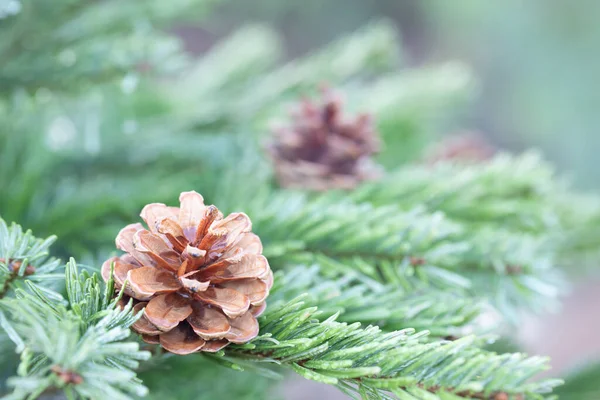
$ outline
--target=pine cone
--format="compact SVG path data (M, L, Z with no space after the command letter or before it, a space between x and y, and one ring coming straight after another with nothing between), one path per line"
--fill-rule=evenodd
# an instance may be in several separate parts
M144 310L144 314L132 327L148 343L159 344L170 352L183 355L199 351L216 352L231 343L245 343L257 336L259 328L256 317L262 313L266 306L265 300L273 283L273 276L266 258L262 254L262 245L259 237L251 232L251 221L244 213L233 213L226 217L213 205L205 206L202 195L192 191L180 194L180 208L154 203L144 207L140 215L148 226L148 231L139 223L129 225L120 231L116 239L117 248L127 253L107 260L102 267L102 277L108 281L112 262L114 265L114 278L117 288L128 280L124 293L133 299L135 311Z
M291 188L299 188L320 191L331 189L352 189L362 181L375 179L380 176L380 169L370 157L379 150L379 143L373 122L369 115L363 114L353 118L345 118L342 114L342 101L330 91L324 91L320 105L305 99L291 114L293 123L289 127L275 130L273 140L267 147L273 161L277 177L281 186Z

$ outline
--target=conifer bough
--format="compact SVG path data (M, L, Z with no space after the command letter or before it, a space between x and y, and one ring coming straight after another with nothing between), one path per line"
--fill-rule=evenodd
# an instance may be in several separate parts
M284 278L274 290L275 302L260 318L260 334L249 343L232 345L214 354L204 353L206 357L236 369L258 369L273 376L276 371L259 367L267 362L290 368L306 378L334 385L349 394L356 394L365 399L433 399L437 400L519 398L540 400L560 382L558 380L527 381L548 365L546 359L539 357L527 358L519 354L498 355L480 349L481 340L471 336L452 341L424 341L428 331L416 332L412 329L384 333L378 326L360 327L359 323L336 322L337 313L325 319L318 308L306 297L316 290L310 284L306 289L307 293L288 301L298 290L288 283L294 275L282 271ZM32 399L47 391L63 390L68 399L77 398L130 400L144 396L149 392L137 376L139 362L150 357L150 352L140 350L137 343L124 341L128 336L130 326L139 321L142 313L133 310L135 300L128 301L121 311L116 306L116 301L129 285L123 281L120 294L113 301L117 273L102 287L97 276L86 271L79 273L75 261L71 258L64 275L67 298L27 280L24 287L14 289L14 295L1 300L0 325L13 341L21 358L16 375L6 381L14 390L6 399ZM26 277L30 279L55 266L54 262L44 263L41 251L49 243L23 234L19 226L14 225L9 228L0 220L0 257L36 260L36 274ZM142 368L164 371L163 357L157 356ZM189 385L206 378L198 358L198 368ZM177 360L194 358L172 357L177 365ZM153 384L152 379L145 379L145 384ZM216 398L199 394L198 398ZM236 379L227 383L236 385Z
M133 299L135 312L144 312L131 328L141 334L144 341L161 346L170 352L183 355L199 351L216 352L231 343L245 343L257 336L259 328L256 318L266 309L265 300L273 283L273 276L267 260L262 254L261 240L251 232L251 222L246 214L232 213L226 217L213 205L205 206L202 195L192 191L180 194L180 208L155 203L145 206L140 215L149 227L148 231L139 223L128 225L120 231L116 239L116 246L127 253L119 257L113 257L105 262L102 269L103 278L108 282L112 271L117 287L124 287L125 300Z

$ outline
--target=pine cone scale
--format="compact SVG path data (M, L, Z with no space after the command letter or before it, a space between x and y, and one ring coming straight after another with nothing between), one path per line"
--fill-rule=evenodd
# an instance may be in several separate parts
M117 236L116 240L115 240L117 248L127 253L141 265L154 265L152 258L145 254L135 249L133 239L134 234L138 231L145 229L141 223L134 223L136 224L131 224L122 229Z
M167 294L163 294L152 298L148 303L144 310L144 314L148 321L162 331L165 332L169 331L176 327L180 322L186 320L187 317L192 314L191 302L183 297L176 293L171 293Z
M145 206L142 210L140 214L141 217L147 225L151 232L155 233L159 233L159 230L157 228L162 220L165 219L176 221L179 213L179 210L175 207L169 207L163 204L157 203L153 203Z
M205 340L216 339L222 339L228 334L231 328L228 318L221 312L216 309L203 306L195 306L192 314L186 319L196 334Z
M182 284L185 289L190 293L195 293L207 290L210 284L210 282L202 282L192 279L188 279L184 277L180 277L179 280ZM181 264L184 265L186 264Z
M160 344L160 336L156 335L150 335L142 334L141 336L143 341L146 343L154 345L156 345Z
M261 255L254 255L250 254L239 257L233 257L222 260L209 266L204 269L197 272L198 278L202 280L208 280L216 282L223 282L231 279L262 278L267 274L270 269L267 261L265 257Z
M182 285L178 279L167 271L148 266L131 269L127 274L127 279L129 283L129 288L134 295L132 297L137 298L144 297L142 298L151 297L156 294L174 292L181 289Z
M239 279L241 280L227 281L222 283L221 286L223 287L232 289L243 294L248 297L252 305L258 304L264 301L268 295L268 283L264 281L257 279Z
M133 236L133 245L136 250L147 255L162 267L176 272L181 263L178 253L170 248L166 241L162 239L158 236L146 230L139 230Z
M143 313L140 318L132 325L132 329L137 332L141 334L150 335L159 335L161 332L157 327L150 322ZM136 304L133 308L133 310L136 314L144 309L148 303L146 302L141 302Z
M250 306L250 301L248 297L237 291L232 289L212 287L205 291L194 294L194 298L210 305L219 306L226 315L230 317L237 317L247 312Z
M158 343L168 351L178 354L187 354L198 351L214 352L230 343L244 343L258 335L257 316L264 310L266 298L273 283L269 263L262 254L262 245L258 236L250 232L252 225L248 216L242 213L233 213L224 218L215 206L204 206L203 197L194 192L184 192L180 197L181 209L160 204L150 204L143 208L141 216L148 225L149 231L140 224L131 224L121 230L116 239L116 246L127 253L119 257L113 257L103 264L102 275L105 280L109 280L111 268L114 264L114 280L118 289L126 283L125 294L133 299L135 311L144 310L143 315L132 327L147 343Z
M134 264L128 263L118 257L112 257L103 263L101 271L101 275L106 282L109 278L111 270L111 266L114 265L114 272L113 277L118 286L122 286L127 277L128 271L137 267Z
M247 342L258 334L259 328L257 321L251 314L246 314L236 319L229 319L231 327L230 331L227 335L226 338L233 343L238 343L242 344Z
M222 349L227 346L230 342L227 340L210 340L212 341L207 341L203 347L202 346L202 351L212 353L216 352Z
M206 342L205 340L196 335L188 324L180 324L171 330L159 336L159 341L162 347L172 353L180 355L185 355L197 352L201 350L205 346Z
M264 302L262 303L261 303L251 306L250 311L251 312L253 316L257 317L261 315L265 310L266 308L266 303Z

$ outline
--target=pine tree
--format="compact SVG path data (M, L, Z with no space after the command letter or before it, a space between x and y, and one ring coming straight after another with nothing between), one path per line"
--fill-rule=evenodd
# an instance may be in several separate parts
M391 24L379 20L311 54L285 62L279 37L269 26L244 26L196 60L186 55L179 41L166 29L182 19L208 16L213 0L193 0L128 2L71 0L44 2L0 0L0 346L2 351L0 392L8 399L61 398L119 399L150 398L272 398L278 381L292 373L336 387L356 399L547 399L562 381L535 377L549 366L547 358L489 350L498 335L517 327L522 312L541 312L559 303L561 290L583 254L592 254L597 242L598 199L574 192L537 153L499 154L487 160L427 159L437 132L457 124L457 112L469 103L475 83L467 67L457 62L419 68L403 67L398 35ZM131 292L131 274L115 261L114 239L123 227L136 223L142 207L153 202L175 206L180 192L196 190L225 214L245 212L274 276L266 310L257 311L259 332L212 350L183 356L170 353L134 333L142 323L156 328L141 310L152 296ZM289 124L287 111L302 98L315 97L323 81L343 95L349 115L367 115L373 126L348 129L338 123L329 138L336 147L319 160L343 175L353 172L358 159L368 154L381 173L348 186L319 183L319 192L298 177L291 189L277 178L277 162L267 143L288 140L318 118L296 122L294 134L273 138L271 124ZM231 245L221 231L206 229L193 238L166 219L156 219L128 251L128 269L143 267L136 254L151 264L183 259L201 266L210 253ZM353 159L347 143L376 134L381 145L377 155L370 147ZM207 289L189 278L190 293ZM149 240L160 232L171 245ZM177 273L177 279L190 277L186 264ZM482 325L482 317L494 316L494 327ZM318 122L313 134L328 131ZM253 314L249 304L240 313ZM205 237L212 246L200 246Z

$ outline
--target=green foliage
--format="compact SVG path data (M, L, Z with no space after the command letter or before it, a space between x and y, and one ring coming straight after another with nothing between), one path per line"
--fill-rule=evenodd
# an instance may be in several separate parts
M141 371L139 377L149 389L149 394L143 399L158 400L172 398L175 391L178 398L200 400L226 399L231 398L243 400L278 399L275 393L278 381L273 379L274 373L269 375L270 379L251 370L242 372L218 365L206 357L199 355L180 357L169 355L154 357L152 365ZM225 381L227 384L217 384Z
M525 381L545 367L545 358L524 358L517 354L496 355L479 349L484 340L469 336L453 341L427 339L428 331L416 332L411 328L386 333L376 326L361 328L358 322L338 322L336 318L371 321L374 316L382 325L392 329L395 324L429 324L445 333L470 321L477 310L466 302L444 307L435 303L436 294L427 295L414 292L392 292L349 279L333 281L323 280L316 268L305 270L299 268L278 276L279 284L273 288L272 303L260 320L261 332L259 337L246 345L233 345L207 358L237 369L258 369L263 375L276 376L271 369L259 368L255 361L268 362L286 366L307 378L336 385L348 393L355 392L366 398L413 395L422 397L426 392L443 400L454 394L469 399L498 392L519 393L538 398L557 384L555 380L530 383ZM79 396L97 398L106 392L118 400L143 395L147 392L133 371L139 366L138 360L148 359L150 353L138 350L138 343L123 342L129 334L128 328L138 317L132 314L131 303L121 310L116 306L119 296L113 299L112 281L104 288L95 274L80 273L72 258L65 271L67 300L28 281L16 291L16 297L2 299L0 306L7 314L1 314L3 329L15 343L21 358L17 376L9 379L8 384L16 390L8 398L34 398L46 390L63 389L67 397ZM158 357L147 369L148 376L165 361ZM397 307L387 308L382 301L398 301ZM187 361L183 364L173 361L173 367L189 369ZM302 291L308 292L288 302L289 297ZM385 311L375 316L368 309Z
M17 80L13 91L3 91L0 100L0 185L5 195L0 196L0 208L7 219L16 221L44 235L56 234L59 238L56 251L63 256L86 256L110 247L116 230L133 219L143 205L150 202L174 202L178 192L196 187L209 198L221 194L206 189L207 180L218 178L231 167L231 158L240 159L234 144L241 137L258 153L262 153L261 142L271 120L282 115L290 102L300 94L312 93L324 81L344 88L351 109L371 111L376 114L384 137L390 140L419 143L410 152L422 147L440 113L450 114L456 99L469 92L470 78L465 68L455 64L427 70L396 72L399 46L394 28L388 22L376 22L309 55L278 65L280 54L277 34L267 27L258 25L245 27L222 41L186 69L180 80L163 85L133 71L121 81L119 73L101 85L92 85L83 93L72 93L70 85L80 86L69 72L67 85L48 88L38 81L35 94L27 94ZM116 13L115 2L103 2L88 10L82 1L78 26L105 7ZM132 10L126 7L113 23L124 28L113 31L116 41L127 24ZM158 2L151 2L141 15L164 22ZM101 28L90 22L83 31L95 36ZM38 57L43 65L43 54L20 49L28 57ZM454 75L455 84L448 87L439 83ZM271 189L270 182L260 181L263 190ZM382 156L397 153L393 145ZM51 79L51 75L39 74L38 78ZM398 114L396 108L408 109L406 113ZM222 181L220 185L227 188L232 182ZM67 24L65 30L79 32ZM53 35L39 35L49 41ZM172 57L160 57L171 63ZM381 77L374 85L372 77ZM144 35L152 43L152 35ZM440 100L436 106L431 98ZM187 14L184 6L179 13Z
M417 165L399 169L391 173L386 179L371 185L366 185L350 195L356 201L366 201L376 204L396 204L404 209L410 209L416 204L420 204L432 211L442 211L451 219L479 226L487 226L494 225L521 232L530 232L536 234L548 234L558 229L567 210L564 203L566 197L570 195L567 191L565 183L556 177L555 170L536 153L526 153L519 156L502 154L484 164L438 163L434 165Z
M208 54L201 58L182 80L166 89L177 103L177 112L189 115L198 125L213 124L230 124L236 121L246 123L264 120L280 114L282 103L296 98L299 93L311 91L324 82L335 84L360 80L389 70L397 65L397 45L395 30L386 21L370 25L329 45L314 53L279 66L275 63L281 56L277 34L265 26L249 26L243 28L213 48ZM208 75L211 79L204 79Z
M440 65L403 70L385 75L362 89L350 92L351 104L360 104L362 110L373 112L383 144L383 149L377 158L385 167L393 169L408 162L418 162L424 151L439 134L441 129L450 130L456 123L457 117L466 106L472 103L477 84L468 66L456 61L451 61Z
M349 324L337 322L335 315L323 321L318 321L318 307L307 307L301 297L278 307L273 307L260 319L261 335L250 343L226 348L222 361L235 364L238 358L244 361L270 362L290 368L306 378L337 386L349 395L353 392L365 398L390 398L392 393L401 398L423 398L440 399L489 397L496 393L524 394L528 398L539 399L561 381L551 380L526 383L527 379L545 368L546 359L538 357L527 358L519 354L498 355L486 352L477 347L475 338L470 336L451 342L444 341L424 342L423 337L427 335L427 331L417 333L412 329L385 333L375 326L361 328L359 323Z
M453 128L456 117L477 86L467 66L455 61L425 68L400 68L403 57L395 28L388 21L376 21L306 56L290 57L276 32L262 24L243 27L192 62L169 29L175 19L202 17L214 0L143 1L137 2L62 0L50 3L21 1L16 12L0 14L0 206L4 218L31 228L38 234L60 236L54 254L93 258L114 250L115 232L135 220L143 205L153 202L175 203L179 191L195 189L225 212L243 211L249 214L276 276L266 313L260 318L260 336L245 345L232 345L217 354L180 357L152 352L143 351L138 342L126 341L135 318L131 305L118 308L112 282L105 285L95 273L79 270L72 258L63 274L57 274L60 262L48 256L53 237L43 241L0 219L0 345L12 339L21 361L2 359L2 370L12 391L6 399L34 399L44 392L61 392L68 398L114 399L151 398L264 398L284 370L336 386L349 395L370 399L487 399L501 393L541 400L559 380L529 380L548 366L545 358L484 350L490 343L477 318L493 306L514 321L524 309L540 310L555 304L564 278L556 265L583 248L593 248L600 207L595 199L574 195L537 155L501 156L483 165L442 164L420 166L423 150L439 131ZM323 82L341 90L346 97L348 113L372 112L384 145L378 160L390 171L381 181L366 184L352 192L316 194L279 190L261 146L272 122L285 121L286 109L302 95L312 95ZM155 75L178 70L184 74L158 81ZM64 294L52 281L64 283Z
M600 214L600 204L597 197L574 192L565 180L558 176L554 168L536 152L527 152L521 155L500 154L487 163L473 165L449 162L432 165L421 165L407 166L396 170L383 180L374 184L366 185L352 193L350 197L359 202L367 202L377 205L395 204L408 211L417 203L432 212L441 211L451 220L465 226L465 229L478 234L482 231L487 234L510 235L519 235L529 242L537 242L539 249L558 258L557 262L563 265L580 267L586 256L594 256L599 237L597 227ZM534 251L532 259L545 257L538 251ZM525 265L531 262L512 260L512 264Z
M28 280L25 289L17 289L15 298L3 299L0 306L8 315L0 313L0 322L5 331L16 345L16 351L22 356L16 376L8 379L8 385L15 390L6 399L34 399L47 390L63 390L68 399L77 396L96 399L105 396L116 399L129 399L131 395L144 396L148 391L136 377L134 370L139 366L139 360L146 360L151 354L140 350L138 343L122 341L130 335L129 326L139 317L133 314L131 303L122 309L116 306L117 302L112 296L112 282L103 289L96 275L90 276L86 273L79 274L75 262L72 258L67 266L65 279L67 283L68 301L64 301L57 292L52 297Z
M264 241L265 251L275 269L295 264L318 264L327 277L351 275L365 281L374 281L394 285L410 291L430 286L440 289L459 290L490 301L509 317L515 320L520 308L545 309L555 304L560 284L560 273L552 266L556 250L540 238L493 227L476 229L448 218L439 211L429 212L421 206L408 212L395 204L375 205L364 202L360 203L335 195L326 195L312 198L300 193L266 194L264 198L257 194L246 205L246 210L253 220L255 230Z
M39 239L33 236L30 230L24 232L21 226L14 223L8 226L4 220L0 217L0 299L6 295L9 291L27 276L29 280L48 286L50 282L58 279L62 279L63 275L54 273L59 268L60 261L49 256L49 248L56 239L54 236L45 239ZM35 272L32 276L28 268L30 265L35 267Z
M270 307L278 307L299 296L304 295L303 301L305 305L319 307L319 321L337 314L337 320L341 322L360 322L364 324L375 324L387 330L397 330L406 327L411 327L417 330L427 330L431 333L427 338L461 337L475 329L475 319L482 310L481 304L477 304L473 298L454 293L426 288L421 290L411 291L397 286L381 284L375 281L366 281L347 273L345 277L337 279L327 279L315 264L313 267L298 266L285 272L279 271L275 277L275 285L269 298Z
M179 0L175 3L171 2L168 7L161 1L132 2L125 5L118 1L95 2L87 0L63 0L48 2L23 1L12 2L18 11L10 15L5 15L0 26L0 59L2 63L2 73L0 77L0 91L4 94L21 87L34 91L40 88L47 90L81 89L91 83L101 83L124 75L145 63L154 68L168 70L181 67L182 60L179 42L156 27L178 16L192 13L196 15L205 10L212 0Z
M556 393L560 399L569 400L584 400L598 398L600 395L600 390L598 387L598 380L600 377L600 365L596 363L592 363L592 364L577 368L568 375L566 384L557 389Z

